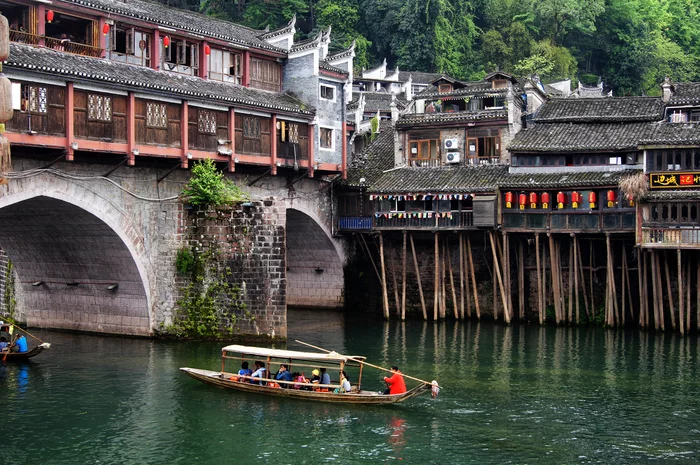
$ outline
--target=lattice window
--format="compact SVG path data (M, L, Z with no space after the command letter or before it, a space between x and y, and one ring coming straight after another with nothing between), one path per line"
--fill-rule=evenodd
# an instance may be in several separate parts
M160 128L167 128L168 123L167 112L167 104L151 103L147 103L147 114L146 123L147 127Z
M28 88L27 105L29 113L40 113L44 114L47 113L47 89L42 87L30 86Z
M217 123L216 120L216 115L214 112L200 109L198 113L198 129L200 133L212 134L216 134Z
M295 123L288 123L288 142L298 144L299 142L299 125Z
M325 128L320 128L320 148L333 149L333 129Z
M253 117L245 117L243 121L243 137L253 139L258 139L261 137L260 130L260 119Z
M112 118L112 98L107 96L88 94L88 120L107 122L111 122Z

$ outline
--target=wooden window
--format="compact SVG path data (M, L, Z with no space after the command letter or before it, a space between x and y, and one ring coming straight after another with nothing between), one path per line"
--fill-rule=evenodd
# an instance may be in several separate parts
M260 139L261 136L260 119L256 117L244 117L243 122L243 137L251 139Z
M447 93L452 92L453 88L452 84L446 83L439 84L438 91L440 93Z
M242 76L242 55L240 54L212 48L209 57L209 78L213 80L217 80L236 83L240 84Z
M200 109L198 111L198 132L206 134L216 134L217 122L216 115L213 111L209 111Z
M333 129L327 128L320 128L320 147L326 149L333 149Z
M158 103L148 102L147 105L147 112L146 123L147 127L156 128L167 128L168 124L167 111L167 105Z
M499 129L473 129L468 131L467 150L467 155L471 164L488 163L497 163L500 159L500 133Z
M416 140L410 142L409 160L421 160L438 159L439 155L438 152L439 140Z
M94 121L111 122L112 118L112 97L93 94L88 94L88 120Z
M282 126L281 135L281 141L290 143L295 144L299 143L299 123L292 123L283 121L281 122Z
M47 114L47 90L45 87L31 86L25 86L22 105L22 109L30 113L41 114Z
M335 98L335 88L331 86L324 85L320 85L320 95L322 99L330 100L334 100Z
M185 40L181 39L171 39L169 48L164 48L163 41L161 37L161 56L163 69L167 71L171 71L183 74L198 76L199 60L199 44L189 43Z
M272 61L255 58L251 58L250 63L250 73L251 87L265 90L276 91L280 91L281 81L281 68L279 64Z

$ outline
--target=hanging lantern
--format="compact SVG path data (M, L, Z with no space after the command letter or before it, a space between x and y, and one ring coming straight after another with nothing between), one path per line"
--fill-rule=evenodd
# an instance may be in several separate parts
M558 192L557 197L557 208L559 209L563 209L565 204L566 199L566 195L562 192Z
M631 194L629 195L628 196L628 203L630 207L634 207L635 205L634 198Z
M548 192L544 192L543 194L542 192L542 208L545 209L549 209L550 198L550 194Z
M47 10L46 17L46 19L48 23L52 23L52 22L54 18L54 11L52 10Z
M110 29L110 25L106 23L104 23L103 28L103 33L105 36L109 33Z
M610 208L614 207L615 203L615 191L611 190L608 190L607 193L606 197L607 199L607 204L609 208Z
M529 195L530 207L531 209L535 209L537 208L538 198L537 193L533 192L532 191Z
M575 209L579 207L579 204L581 200L581 194L575 191L572 194L572 208L574 208Z
M211 52L211 49L209 45L207 43L204 47L204 52L206 56L209 56Z
M163 44L164 48L168 48L170 44L170 40L169 36L165 36L163 39Z
M590 209L595 209L596 203L596 193L592 191L588 194L588 198Z
M505 202L506 208L512 208L513 197L513 193L511 192L507 192L505 195Z
M527 202L527 197L525 193L521 193L519 196L519 208L520 210L524 210Z

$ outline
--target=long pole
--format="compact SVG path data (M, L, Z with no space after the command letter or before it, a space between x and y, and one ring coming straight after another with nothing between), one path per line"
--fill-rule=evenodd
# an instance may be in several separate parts
M350 356L344 356L349 359L367 366L380 370L388 372L392 372L392 370L379 366L370 363ZM403 377L410 379L429 385L433 385L434 383L414 377L401 373ZM324 349L320 347L309 344L299 340L294 341L307 346L327 353L331 353L331 351ZM339 354L340 357L345 355Z
M678 285L679 303L678 301L679 309L679 327L681 335L685 335L685 329L684 322L685 318L684 311L684 298L682 274L682 261L681 250L679 247L677 250L677 267Z
M383 236L381 231L379 232L380 246L381 274L382 287L383 301L383 313L385 321L390 319L389 311L389 305L388 300L387 285L384 254Z
M439 255L439 233L435 232L434 235L434 265L435 269L434 278L434 293L433 320L438 321L439 294L440 284L440 278Z
M473 256L471 246L470 236L467 232L467 246L468 256L470 268L470 272L473 288L473 292L477 319L480 319L480 310L479 299L477 289L477 284L475 276L475 270ZM700 315L700 310L698 310L698 311ZM700 327L700 322L698 324ZM700 282L700 276L699 279Z
M454 280L452 260L452 256L449 245L449 240L446 236L446 247L447 251L446 258L448 262L449 267L448 268L449 273L453 304L454 314L455 320L460 320L460 310L458 306L458 302L456 296L455 282Z
M410 241L411 247L414 264L421 303L422 312L424 320L427 320L427 313L424 295L421 281L421 277L420 270L418 264L414 242L412 232L409 237Z
M535 233L536 264L537 278L538 304L538 311L539 321L540 325L543 325L543 303L542 286L540 256L540 252L539 233Z
M397 317L401 317L400 302L398 291L398 286L396 277L394 257L393 249L395 249L388 244L387 250L389 255L390 261L389 259L391 270L392 279L393 285L393 291L397 316Z
M491 244L494 255L494 274L496 275L502 299L504 306L504 320L506 324L510 324L510 319L508 315L507 306L507 300L506 296L498 259L497 258L497 253L496 242L494 238L494 233L490 231L489 234Z
M406 275L407 267L406 263L407 249L407 232L405 229L403 232L402 265L402 293L401 316L401 320L405 320L406 300Z
M463 234L460 230L459 235L459 265L460 287L460 318L463 319L465 318L465 309L464 305L465 301L464 273L464 259Z

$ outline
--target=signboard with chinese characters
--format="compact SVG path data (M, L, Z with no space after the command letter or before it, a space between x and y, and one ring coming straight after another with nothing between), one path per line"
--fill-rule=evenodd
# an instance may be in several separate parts
M650 173L650 188L655 189L682 188L700 188L700 172L689 172L685 173Z

